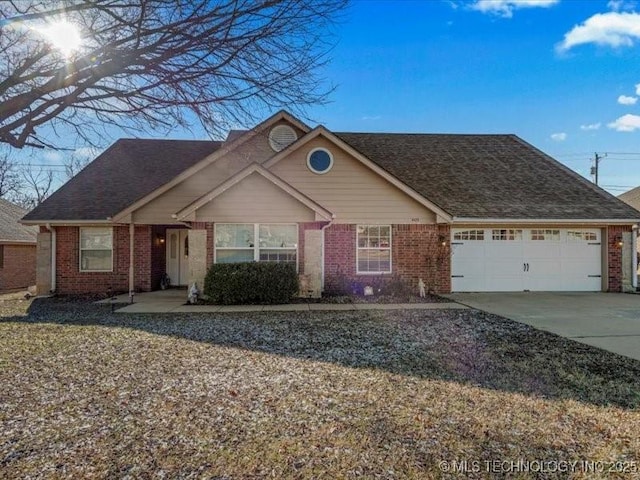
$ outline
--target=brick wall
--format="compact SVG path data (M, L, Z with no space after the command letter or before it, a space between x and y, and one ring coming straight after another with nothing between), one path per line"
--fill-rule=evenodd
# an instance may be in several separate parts
M64 294L99 293L105 293L110 289L114 292L126 292L129 288L129 226L113 226L113 270L109 272L80 272L79 265L79 227L56 227L56 292ZM135 226L134 237L135 260L134 269L134 283L136 291L150 291L153 285L151 273L152 257L152 226Z
M622 292L622 249L618 244L622 237L622 232L631 232L631 226L609 226L607 229L607 235L608 281L608 292Z
M428 291L433 291L439 293L449 293L451 289L451 271L450 234L448 225L406 224L392 226L392 256L393 272L398 275L417 291L418 280L422 278Z
M402 225L392 225L392 274L387 276L397 275L411 287L417 289L418 278L422 278L429 289L441 293L449 293L451 288L449 225L404 224ZM325 292L336 292L345 288L345 283L355 282L364 283L368 280L373 283L388 275L368 275L356 274L356 225L339 224L326 228L325 233ZM444 240L446 245L441 245Z
M355 256L356 238L356 225L350 224L334 224L326 229L324 240L325 244L324 275L325 281L324 288L326 292L339 292L345 288L344 282L348 282L356 278L356 260Z
M3 265L0 269L0 291L14 290L28 287L36 284L36 245L18 245L6 244L0 246L3 250Z

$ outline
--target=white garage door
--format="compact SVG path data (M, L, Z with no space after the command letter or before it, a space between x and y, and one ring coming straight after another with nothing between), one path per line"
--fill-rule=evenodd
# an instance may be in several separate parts
M602 290L601 233L599 229L565 229L543 228L520 229L508 228L452 228L452 292L510 291L598 291Z

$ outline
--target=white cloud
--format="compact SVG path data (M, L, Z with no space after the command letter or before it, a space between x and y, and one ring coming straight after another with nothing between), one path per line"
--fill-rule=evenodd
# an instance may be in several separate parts
M617 100L618 103L622 105L635 105L638 99L639 98L630 96L620 95Z
M556 46L557 50L561 52L567 51L575 46L585 44L594 43L598 45L614 47L632 46L635 40L640 38L640 14L636 13L616 12L609 12L602 14L596 14L589 18L582 24L574 26L569 32L564 35L563 41Z
M62 159L62 156L60 152L53 150L46 150L48 151L44 151L42 155L44 159L51 161L58 161Z
M73 155L74 157L82 159L93 159L99 155L103 150L93 147L81 147L74 150Z
M559 0L475 0L477 1L470 6L471 9L486 13L497 15L506 18L511 18L513 15L513 11L517 9L541 7L546 8L551 6L559 2Z
M640 95L640 83L639 83L635 85L636 93L636 95Z
M636 1L615 0L611 0L607 3L607 7L614 11L633 10L636 6Z
M361 117L361 120L366 121L371 121L380 120L382 117L379 115L372 115L374 116L368 115L364 115L366 116Z
M640 130L640 116L631 114L627 114L620 117L616 120L606 125L611 129L621 132L632 132L636 130Z
M562 141L566 140L567 136L567 134L563 132L559 132L561 133L554 133L550 136L552 140L557 141Z
M583 125L580 126L580 129L584 131L590 131L597 130L601 127L601 123L599 121L598 123Z

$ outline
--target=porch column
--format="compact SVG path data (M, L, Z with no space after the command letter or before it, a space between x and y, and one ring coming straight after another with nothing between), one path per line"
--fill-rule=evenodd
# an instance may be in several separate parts
M304 279L301 279L301 288L300 295L305 297L318 298L321 296L322 284L322 254L323 230L317 229L318 230L306 229L304 233Z
M204 281L207 271L207 231L203 229L193 229L189 231L189 255L188 259L189 265L189 287L195 282L202 293L204 286Z
M129 293L134 292L135 288L135 283L134 260L135 259L134 252L134 245L135 247L134 239L134 235L135 227L133 223L130 223L129 226L129 286Z

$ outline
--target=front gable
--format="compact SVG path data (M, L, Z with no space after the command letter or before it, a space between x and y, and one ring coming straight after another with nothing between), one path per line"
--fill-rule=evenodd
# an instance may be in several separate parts
M334 223L387 223L398 224L421 223L436 223L439 217L445 217L446 213L427 207L428 202L421 203L357 158L350 152L327 135L322 127L318 127L304 138L293 144L286 150L268 160L264 166L291 185L328 209L335 215ZM333 164L330 170L323 174L314 173L309 167L307 161L309 153L318 148L329 150L333 158Z
M245 168L253 163L262 163L275 154L269 142L269 133L271 129L279 125L286 125L291 127L298 137L304 136L305 132L302 125L291 121L283 116L277 118L272 122L264 122L254 131L245 132L242 136L231 142L232 146L223 153L217 153L206 158L188 175L163 191L158 192L130 212L133 223L158 224L168 224L176 222L172 217L175 212L190 204ZM116 220L122 220L122 215Z
M435 223L450 221L450 215L410 188L321 126L312 130L285 112L281 112L253 129L231 139L228 144L164 186L115 217L114 221L130 221L141 224L168 224L181 222L174 214L190 205L252 164L262 165L294 188L335 215L334 221L338 223ZM331 151L336 162L330 172L321 175L309 168L306 157L312 150L319 148ZM279 125L287 125L295 134L296 140L286 147L276 148L270 135ZM213 204L206 208L210 217L217 207Z
M207 201L193 212L188 218L198 222L231 222L264 223L311 222L316 220L316 212L298 200L258 172L253 172L223 191L210 201Z

